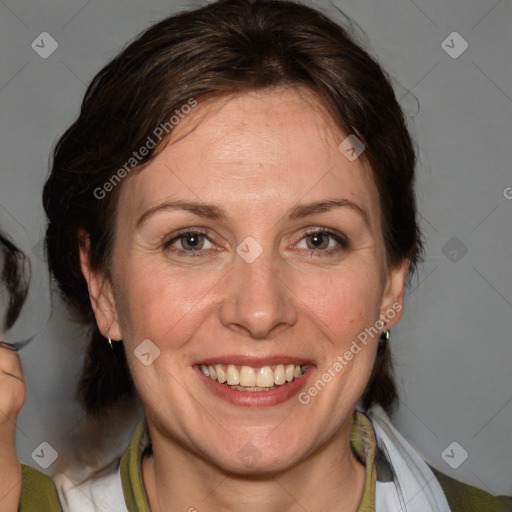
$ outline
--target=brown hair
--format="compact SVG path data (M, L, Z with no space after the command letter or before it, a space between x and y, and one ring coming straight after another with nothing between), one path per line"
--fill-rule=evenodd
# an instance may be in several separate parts
M0 254L2 262L0 274L0 286L5 288L8 298L6 310L3 314L3 320L1 324L1 330L7 330L11 329L18 318L27 296L29 288L31 270L30 261L26 256L7 236L0 232Z
M79 230L83 228L90 236L91 267L108 275L109 262L114 241L114 216L121 182L99 198L98 193L117 171L118 177L125 174L118 171L149 138L155 139L155 131L192 98L199 102L208 97L285 85L306 87L313 91L345 134L356 134L366 147L362 156L371 167L380 198L385 246L390 266L409 258L413 270L422 248L417 222L413 187L415 152L404 118L387 75L373 58L356 43L346 30L315 9L295 2L282 0L221 0L198 9L169 17L147 29L96 75L86 92L78 119L62 136L55 147L52 170L44 188L43 202L49 221L46 238L49 265L68 303L93 330L79 387L79 395L89 413L99 413L135 393L122 343L116 343L113 354L95 324L86 284L79 265ZM373 372L362 400L365 409L376 402L389 411L397 397L392 371L389 348L379 349ZM137 170L152 159L165 142L165 137L137 163Z

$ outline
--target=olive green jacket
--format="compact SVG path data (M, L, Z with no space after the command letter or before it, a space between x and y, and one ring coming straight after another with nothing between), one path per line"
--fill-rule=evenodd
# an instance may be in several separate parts
M391 469L377 450L377 444L371 424L365 415L359 414L356 419L351 437L351 446L355 454L366 465L366 479L362 499L356 512L374 512L376 481L389 481ZM119 462L124 501L129 512L150 512L147 496L144 489L141 466L142 456L148 445L147 427L143 421L138 427ZM494 496L482 490L455 480L430 467L444 492L452 512L512 512L512 497ZM23 482L19 512L62 512L55 486L52 479L27 465L22 464Z

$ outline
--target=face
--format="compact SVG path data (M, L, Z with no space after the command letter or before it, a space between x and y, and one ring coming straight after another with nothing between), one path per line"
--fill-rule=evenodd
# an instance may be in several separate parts
M135 384L143 402L148 422L162 437L223 469L238 472L287 468L315 453L340 431L349 432L354 409L368 381L374 361L383 316L391 327L399 319L406 265L387 268L378 196L370 171L360 158L350 161L337 147L347 136L333 126L315 98L305 90L286 89L242 94L200 105L178 123L166 148L142 171L126 179L119 197L111 285L101 286L104 277L90 274L85 253L82 260L100 330L108 327L112 339L123 339Z

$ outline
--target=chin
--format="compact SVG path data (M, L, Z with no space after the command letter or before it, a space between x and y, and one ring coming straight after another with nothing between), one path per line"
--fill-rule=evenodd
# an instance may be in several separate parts
M284 471L298 464L307 454L304 450L306 443L292 438L297 436L296 431L291 437L284 432L270 439L253 436L246 434L239 437L237 443L232 439L225 451L215 453L211 459L214 465L229 473L243 475L266 476L270 473L276 473ZM272 437L275 432L268 435Z

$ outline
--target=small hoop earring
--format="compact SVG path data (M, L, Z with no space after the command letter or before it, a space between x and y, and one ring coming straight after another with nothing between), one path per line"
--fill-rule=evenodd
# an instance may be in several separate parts
M109 329L108 327L106 328L107 340L108 342L112 351L113 351L113 346L111 338L109 334Z
M379 352L383 351L386 347L390 338L390 332L388 329L384 329L381 333L378 344L378 350Z

